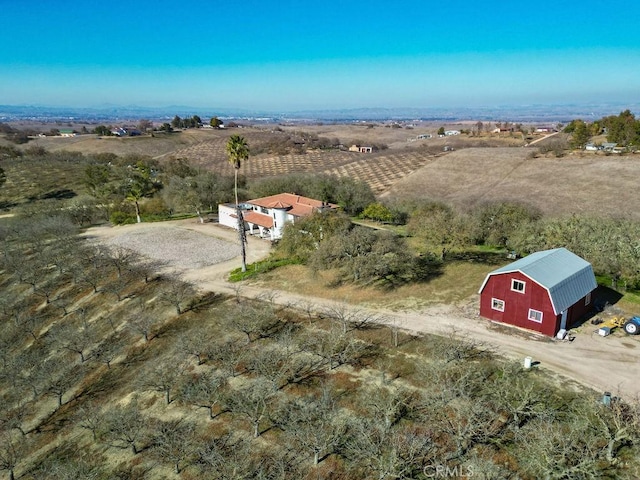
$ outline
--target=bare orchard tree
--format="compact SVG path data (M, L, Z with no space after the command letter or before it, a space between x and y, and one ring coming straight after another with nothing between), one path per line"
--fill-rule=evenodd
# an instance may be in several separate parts
M257 474L255 444L249 439L230 432L219 437L207 438L198 442L197 454L197 469L204 479L210 474L210 478L230 479L237 478L258 478Z
M227 316L226 320L229 326L237 331L246 335L247 343L251 343L261 338L267 338L279 331L283 323L273 310L263 305L258 306L242 304L231 310Z
M0 431L18 430L23 436L28 434L25 426L29 413L33 411L34 407L31 401L25 400L21 398L16 401L11 401L13 400L4 396L0 398L2 407L0 407Z
M159 288L159 299L163 302L174 307L178 315L181 315L184 311L184 306L187 301L193 298L196 293L195 288L189 283L181 279L179 275L175 273L167 277L163 278L162 284Z
M286 413L281 426L287 439L287 443L293 451L303 450L311 454L314 466L334 452L343 440L346 432L346 424L337 407L332 393L325 389L318 397L300 398L285 404L283 409Z
M130 297L132 294L131 290L134 283L134 278L130 271L123 271L121 275L111 279L104 284L103 289L104 292L115 295L118 302L120 302L126 298Z
M110 446L122 449L130 448L134 455L139 453L141 445L148 439L149 435L148 422L141 412L135 399L125 406L113 406L102 415L102 426L99 438Z
M323 330L309 331L301 340L301 348L318 356L323 359L325 367L330 371L344 364L349 363L359 358L368 348L367 344L359 340L352 337L349 333L344 334L342 327L334 326L327 331Z
M155 429L153 436L153 455L161 461L170 463L173 467L176 474L179 475L184 467L190 462L194 460L196 449L196 444L194 440L194 433L196 429L196 425L190 422L182 420L160 421Z
M97 334L94 328L91 324L83 325L78 326L68 322L57 325L51 329L51 334L58 349L66 350L74 353L78 355L82 364L86 361L89 355L90 348L94 345L97 339Z
M76 387L86 372L84 366L77 365L70 369L58 364L55 360L51 360L41 367L48 372L46 387L46 393L57 398L57 408L62 407L64 395L68 393L73 387Z
M253 437L256 438L260 435L262 422L268 418L271 407L277 397L279 396L277 386L272 382L263 378L256 379L247 381L244 385L236 389L230 390L227 400L229 408L234 415L239 415L244 417L251 423L253 431Z
M143 372L139 381L139 385L144 388L149 388L157 392L164 394L165 401L167 405L173 401L172 392L176 389L185 369L185 365L177 362L173 361L164 361L151 366L148 370Z
M100 408L96 401L92 402L86 402L77 408L74 413L74 419L77 425L86 430L90 431L94 442L98 440L98 434L102 426L102 419L100 415Z
M391 386L393 387L373 386L359 390L358 403L361 408L368 413L369 417L375 419L387 429L390 429L403 418L409 415L414 405L416 396L415 393L399 386Z
M245 358L245 362L247 370L258 375L265 377L273 382L281 389L290 384L300 383L304 380L317 374L323 369L323 362L315 355L308 352L300 351L288 351L279 344L275 344L248 352Z
M235 338L231 335L220 339L216 339L212 341L207 352L207 358L217 366L227 375L234 378L238 373L238 367L242 362L246 356L246 343L241 339Z
M161 321L161 320L157 314L151 310L143 310L139 312L132 314L131 318L128 320L127 325L131 330L139 334L144 338L145 342L148 342L154 338L155 339L157 327Z
M210 349L212 340L211 336L206 331L191 329L180 335L177 343L178 349L185 354L188 358L192 357L196 359L197 365L201 365L205 363L208 357L207 354Z
M112 363L118 356L122 350L122 345L118 341L115 335L111 335L93 348L93 359L105 365L110 370Z
M210 371L204 373L191 376L180 386L180 397L181 401L199 408L205 408L208 412L210 419L214 419L217 415L216 410L225 408L225 401L228 391L227 377L214 371Z
M0 469L9 472L9 480L15 480L15 470L19 463L26 455L26 439L22 436L10 431L0 432Z
M344 440L345 449L344 454L349 459L351 464L361 468L367 478L421 478L427 466L433 464L436 450L429 430L421 430L409 425L389 430L382 424L374 420L366 418L359 418L351 421L349 427L348 438Z
M344 333L346 334L350 328L360 329L364 328L373 323L379 322L379 318L375 314L353 308L344 303L327 307L323 315L340 325Z

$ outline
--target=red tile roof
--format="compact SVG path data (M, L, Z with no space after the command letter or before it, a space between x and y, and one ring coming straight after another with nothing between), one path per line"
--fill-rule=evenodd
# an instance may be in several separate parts
M327 203L317 200L290 193L282 193L275 195L256 199L248 201L247 203L265 208L287 209L289 214L300 217L310 215L315 210L324 207L328 207L332 209L338 208L338 205Z
M267 228L273 228L273 219L268 215L253 211L247 211L243 213L243 217L244 221Z

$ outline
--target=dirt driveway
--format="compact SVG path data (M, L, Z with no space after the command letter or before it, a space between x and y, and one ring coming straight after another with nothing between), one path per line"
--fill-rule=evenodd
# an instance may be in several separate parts
M640 398L640 337L623 336L619 333L603 338L595 333L596 327L583 326L571 342L556 341L495 324L477 316L473 302L465 307L446 305L433 306L417 311L390 311L378 309L370 312L385 321L398 324L407 331L438 334L450 334L453 330L458 335L484 344L499 354L522 361L529 355L537 363L537 367L556 375L560 383L579 382L600 391L608 391L626 398ZM236 232L213 223L203 224L190 220L111 227L90 228L87 234L105 243L117 243L124 238L139 238L137 242L130 242L129 246L146 245L147 249L140 252L150 256L167 260L166 255L172 256L171 267L183 271L183 277L203 290L243 295L251 298L268 296L279 304L306 306L313 305L315 310L321 311L340 302L304 296L255 284L232 284L226 281L227 273L240 265L236 243ZM265 257L270 252L270 242L249 236L248 240L247 259L249 263ZM149 251L150 239L158 245L157 250ZM213 245L208 255L206 250L209 242Z

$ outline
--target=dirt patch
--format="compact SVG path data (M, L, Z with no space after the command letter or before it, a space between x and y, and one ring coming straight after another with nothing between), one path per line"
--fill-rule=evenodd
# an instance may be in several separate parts
M160 227L143 227L135 230L130 229L106 241L105 244L123 247L133 250L147 257L169 263L177 269L184 270L201 268L217 264L231 259L239 255L240 251L239 246L217 238L212 238L201 233L183 228L174 228L170 225Z

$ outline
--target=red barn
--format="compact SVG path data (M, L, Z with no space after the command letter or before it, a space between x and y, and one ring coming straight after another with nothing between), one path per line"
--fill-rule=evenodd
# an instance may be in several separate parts
M591 309L591 296L597 285L591 264L580 257L563 248L558 248L534 253L489 273L480 288L480 315L489 319L536 331L549 336L555 336L560 329L568 329Z

